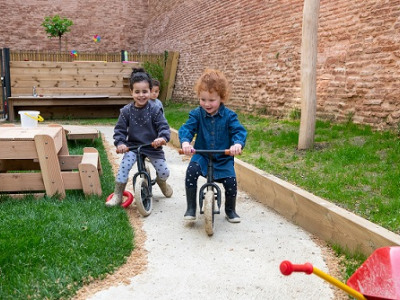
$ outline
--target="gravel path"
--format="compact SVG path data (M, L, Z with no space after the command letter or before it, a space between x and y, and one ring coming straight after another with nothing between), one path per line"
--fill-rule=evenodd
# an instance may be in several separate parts
M171 176L168 182L175 188L172 198L164 198L158 187L154 186L154 206L152 214L146 218L142 218L136 213L130 217L140 219L137 226L141 226L146 237L143 242L145 267L138 272L131 268L131 272L125 266L123 275L115 278L111 277L105 280L108 284L97 283L95 292L81 294L81 298L96 300L107 299L285 299L334 299L333 287L314 275L296 274L286 277L280 274L279 269L280 262L287 259L296 263L310 262L323 271L329 273L321 248L309 234L290 223L264 205L257 202L239 190L237 210L243 221L238 224L232 224L226 221L223 213L216 215L214 236L210 237L206 236L202 215L193 223L187 223L183 220L186 204L184 186L184 177L188 159L178 154L175 148L164 147L168 164L171 170ZM102 133L106 141L112 144L113 127L97 127ZM117 156L112 146L109 150L117 167L122 156ZM130 262L135 264L134 259ZM136 234L140 233L138 228Z

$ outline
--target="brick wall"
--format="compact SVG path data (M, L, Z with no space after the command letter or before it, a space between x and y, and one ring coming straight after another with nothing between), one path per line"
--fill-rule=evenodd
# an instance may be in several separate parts
M256 0L252 1L237 0L215 1L211 0L163 1L150 0L151 14L145 36L143 50L150 51L169 50L180 51L180 56L177 77L173 98L182 101L194 101L192 88L195 81L205 67L214 67L225 71L233 86L232 106L279 116L286 115L294 109L300 107L300 59L303 1ZM356 123L370 124L377 128L396 128L400 120L400 84L399 77L400 53L399 49L400 33L400 1L360 0L349 1L345 0L330 1L321 0L320 6L317 77L317 113L320 118L342 121L352 118Z
M76 24L72 32L67 34L68 48L80 51L118 51L122 49L158 52L168 50L181 52L173 98L180 101L196 101L193 91L193 84L205 67L218 68L225 72L233 87L230 105L236 108L279 116L284 116L300 106L300 59L303 1L253 0L183 0L79 1L52 1L50 6L46 2L37 0L25 1L16 0L0 3L2 25L0 29L0 47L8 46L13 49L58 49L57 39L47 39L40 25L44 16L58 13L73 20ZM321 0L318 37L317 90L317 117L340 121L351 118L357 123L370 124L377 128L397 128L400 121L400 83L399 79L400 65L400 0L339 0L335 1ZM95 44L91 39L94 34L99 34L102 38L101 44Z
M59 51L58 38L49 39L41 25L45 16L59 15L70 19L74 22L70 32L63 35L62 50L70 51L72 50L83 51L118 52L122 49L133 51L138 49L143 39L143 29L146 23L147 15L147 0L124 1L120 0L110 1L99 1L87 0L83 1L73 0L66 1L58 0L49 1L33 0L26 1L18 0L12 1L0 1L1 22L0 31L0 48L7 47L13 50L48 50ZM101 43L95 43L92 37L97 34L101 37Z

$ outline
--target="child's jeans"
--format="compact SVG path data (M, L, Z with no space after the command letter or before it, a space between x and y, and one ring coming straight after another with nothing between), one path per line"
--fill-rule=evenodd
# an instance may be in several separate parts
M129 173L135 163L137 159L137 154L132 151L130 151L125 153L121 162L118 172L117 176L116 181L122 183L126 183L128 180ZM165 159L157 159L149 157L151 163L155 169L158 177L162 180L167 180L170 174L170 170L169 170Z

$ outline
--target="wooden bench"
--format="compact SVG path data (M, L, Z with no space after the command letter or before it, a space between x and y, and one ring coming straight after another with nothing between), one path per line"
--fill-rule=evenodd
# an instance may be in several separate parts
M120 108L132 101L129 86L129 78L133 67L139 67L140 63L96 62L22 62L10 61L11 97L8 97L9 120L13 122L18 116L18 110L39 110L41 115L46 119L59 118L83 118L118 117ZM33 97L32 92L35 85L38 97Z
M75 140L88 139L92 139L92 143L95 139L100 137L100 132L95 128L86 126L68 125L62 125L64 129L66 136L68 140Z
M48 96L38 97L28 96L8 97L9 117L9 122L13 122L18 118L18 111L23 110L36 110L40 111L40 115L46 119L65 118L93 118L118 117L120 108L132 101L132 96L118 96L96 95L68 95L60 96L56 95L54 96Z

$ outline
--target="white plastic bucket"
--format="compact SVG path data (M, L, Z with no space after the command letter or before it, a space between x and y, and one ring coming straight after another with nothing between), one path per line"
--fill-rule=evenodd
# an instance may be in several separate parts
M40 115L40 111L19 111L21 122L21 126L25 128L33 128L37 127L38 123L38 121L43 121L43 119Z

